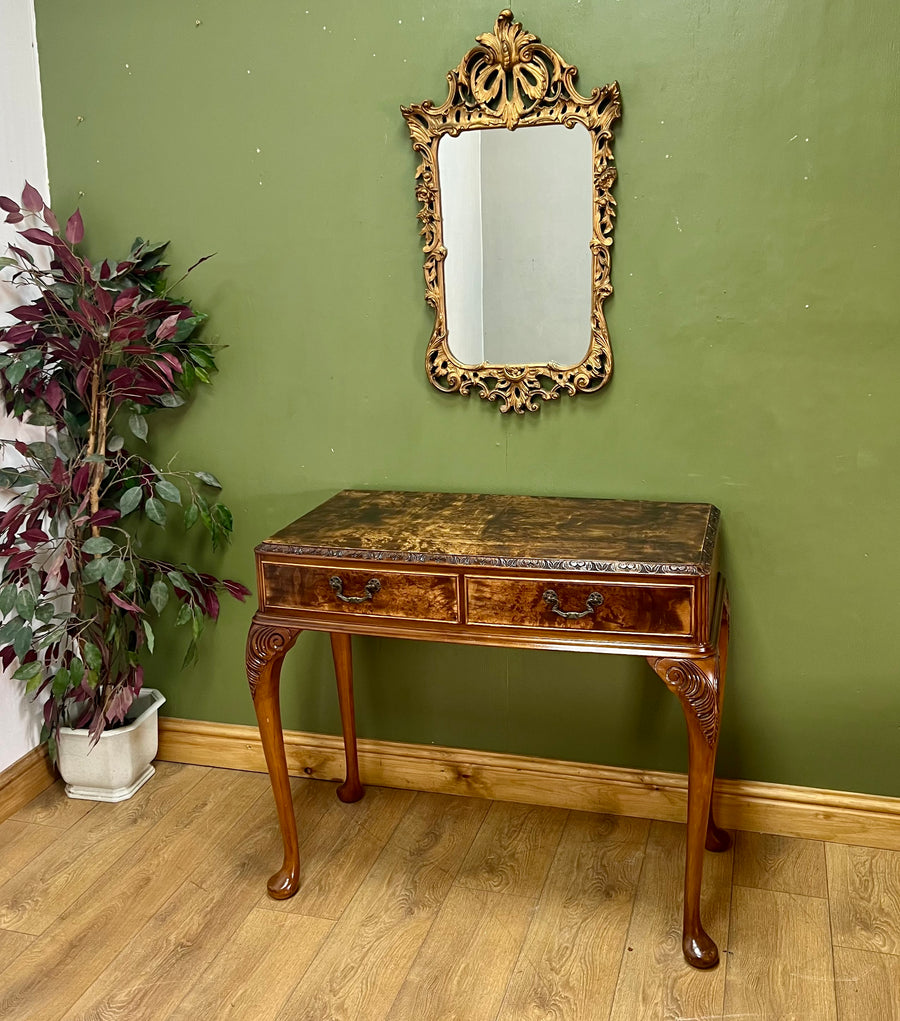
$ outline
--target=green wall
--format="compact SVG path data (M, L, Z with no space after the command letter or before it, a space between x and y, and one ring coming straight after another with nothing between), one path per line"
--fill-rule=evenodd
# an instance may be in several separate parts
M237 522L232 550L203 564L253 584L253 547L259 540L341 488L411 488L710 501L720 506L736 627L719 763L721 775L900 796L900 685L898 681L898 454L896 300L900 229L897 43L900 15L896 2L645 0L547 0L517 6L515 16L579 67L582 89L618 79L625 108L616 139L618 218L608 316L616 363L612 384L598 395L560 401L529 417L502 416L485 402L441 395L427 384L422 361L432 319L424 304L411 149L399 105L445 94L445 73L493 22L500 4L473 0L331 0L120 3L116 0L36 1L53 204L64 213L80 202L94 252L124 249L135 234L172 239L171 260L180 269L208 251L218 254L189 280L189 296L211 313L210 330L224 345L217 382L157 435L157 455L219 474ZM365 736L663 769L686 767L680 707L640 659L461 648L363 639L355 644L360 732ZM175 716L238 723L254 722L242 664L251 606L233 604L208 636L200 666L181 674L179 648L150 671ZM339 731L327 637L309 634L289 657L283 678L286 727Z

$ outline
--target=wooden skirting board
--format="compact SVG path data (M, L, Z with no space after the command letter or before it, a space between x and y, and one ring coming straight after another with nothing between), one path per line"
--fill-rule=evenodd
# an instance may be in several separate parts
M56 778L56 773L50 762L45 744L27 752L28 753L0 773L0 822L12 815L53 783Z
M643 771L487 752L360 739L358 749L363 784L453 794L661 820L683 822L686 815L687 776L681 774ZM873 847L900 850L900 799L749 781L717 780L715 791L717 821L724 827ZM171 761L263 772L267 771L259 735L255 727L160 718L160 758ZM332 780L343 780L343 740L336 736L286 731L284 737L289 770L295 776Z

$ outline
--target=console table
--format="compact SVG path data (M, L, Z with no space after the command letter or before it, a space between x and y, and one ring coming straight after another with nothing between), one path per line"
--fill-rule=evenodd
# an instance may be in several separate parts
M259 606L247 639L247 673L272 784L284 847L284 864L267 883L271 897L290 898L299 887L299 854L280 715L279 685L282 660L304 629L330 632L346 756L346 778L337 795L349 803L363 796L357 761L352 681L351 634L362 634L468 644L643 655L682 705L687 724L689 763L683 950L689 965L711 968L719 961L716 945L702 927L699 904L704 849L726 850L731 838L712 821L711 800L727 655L729 613L725 580L718 572L718 509L708 504L423 493L344 491L299 519L256 548Z

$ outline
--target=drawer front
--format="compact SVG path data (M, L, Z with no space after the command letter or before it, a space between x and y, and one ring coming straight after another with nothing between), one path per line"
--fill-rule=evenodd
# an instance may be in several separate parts
M379 566L349 569L336 565L309 565L266 562L262 564L263 602L266 608L280 608L381 617L394 617L430 621L455 622L459 620L456 576L384 570Z
M597 631L639 635L688 636L692 634L692 611L693 587L689 585L622 584L554 578L478 577L465 578L467 618L469 624L561 630Z

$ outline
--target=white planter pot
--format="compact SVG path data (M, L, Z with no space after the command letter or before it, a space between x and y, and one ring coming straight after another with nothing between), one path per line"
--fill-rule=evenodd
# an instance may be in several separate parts
M60 773L66 782L66 794L71 798L110 802L117 802L129 799L155 772L152 762L158 750L158 711L167 699L158 691L150 688L142 690L131 711L138 714L129 725L105 730L96 744L92 747L87 729L60 728L58 747L58 764Z

